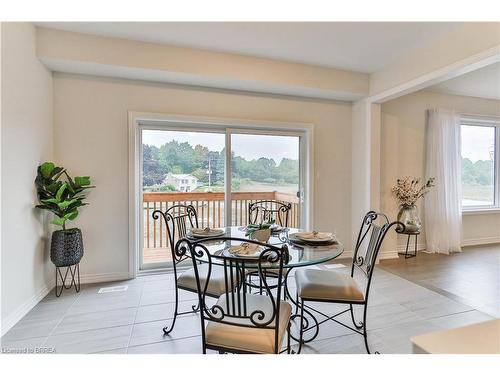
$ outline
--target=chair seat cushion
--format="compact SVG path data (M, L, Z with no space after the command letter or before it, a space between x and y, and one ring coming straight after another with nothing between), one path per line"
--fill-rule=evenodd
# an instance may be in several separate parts
M215 266L217 267L212 267L209 283L207 289L207 295L217 297L225 293L225 282L224 271L223 267ZM180 275L177 280L178 287L196 292L197 292L197 286L194 268L191 268ZM200 285L203 287L205 284L208 272L208 264L200 264L198 267L198 271L200 278Z
M307 269L298 269L295 274L298 297L305 299L356 302L364 301L364 296L354 279L350 276L334 271Z
M227 322L239 322L237 323L248 325L249 327L236 326L212 321L208 321L205 332L205 336L207 345L230 350L243 352L262 353L274 353L275 345L275 329L263 328L256 328L248 318L223 318ZM250 313L257 310L262 310L265 314L262 322L270 319L273 313L273 307L269 296L246 294L247 302L247 312ZM292 309L290 304L285 301L280 301L279 323L278 330L278 352L282 346L284 337L288 327ZM226 310L226 295L224 294L218 300L216 304ZM274 327L276 319L266 327Z

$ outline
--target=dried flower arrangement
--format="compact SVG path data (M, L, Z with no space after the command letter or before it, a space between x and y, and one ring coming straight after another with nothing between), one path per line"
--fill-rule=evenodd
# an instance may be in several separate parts
M410 206L414 205L417 201L419 199L429 192L430 188L434 186L435 178L429 178L425 184L421 185L420 182L420 178L414 178L406 177L403 179L398 179L396 185L392 188L392 192L395 196L401 206Z

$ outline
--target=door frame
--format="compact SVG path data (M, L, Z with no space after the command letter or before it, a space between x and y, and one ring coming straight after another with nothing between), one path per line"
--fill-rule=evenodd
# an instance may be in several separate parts
M220 118L128 111L129 154L129 277L134 278L140 273L147 273L148 270L139 270L141 262L138 256L141 256L143 215L142 210L142 155L141 151L142 147L142 129L151 129L181 131L210 131L227 134L226 139L226 161L231 154L230 145L230 136L234 133L244 133L267 135L278 135L299 136L299 165L301 177L300 187L305 203L301 205L301 225L306 229L313 228L314 186L314 125L310 123L263 121L246 119ZM230 165L226 162L225 179L226 186L231 183ZM230 196L226 194L225 214L230 213ZM156 273L161 269L155 269Z

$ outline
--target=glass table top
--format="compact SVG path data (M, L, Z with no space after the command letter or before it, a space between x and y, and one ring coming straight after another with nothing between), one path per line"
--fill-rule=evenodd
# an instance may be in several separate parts
M288 234L297 232L301 229L295 228L289 228L284 231L271 236L268 242L270 244L279 247L285 244L288 246L289 255L291 256L290 260L284 266L284 268L302 267L310 265L320 264L336 258L342 254L344 250L343 244L339 242L325 246L313 246L293 243L288 240ZM212 240L203 242L211 254L216 256L221 254L224 250L232 246L238 245L248 239L245 233L245 227L231 226L233 227L220 228L225 230L224 237L231 237L241 239L232 241L226 240L219 240L215 238ZM265 268L278 268L277 264L269 264ZM245 267L252 267L247 258ZM239 258L235 256L235 258L244 260L246 258Z

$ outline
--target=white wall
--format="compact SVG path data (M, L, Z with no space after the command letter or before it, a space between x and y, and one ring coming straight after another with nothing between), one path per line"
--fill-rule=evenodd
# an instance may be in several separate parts
M413 94L404 96L382 104L381 175L381 193L382 209L394 218L399 210L390 190L397 178L407 176L417 176L425 177L425 139L426 109L438 107L452 109L465 113L491 115L500 116L500 101L460 96L449 95L428 91L420 91ZM471 215L463 216L463 244L468 245L485 243L500 242L500 214L489 214L485 215ZM388 249L395 249L396 237L392 236L388 238ZM404 238L400 236L398 240L399 247L403 246ZM419 240L423 245L425 241L425 234ZM423 217L422 202L420 200L419 207Z
M35 53L35 29L32 25L23 23L1 23L1 103L2 107L1 122L1 170L2 180L1 203L1 293L1 312L2 334L14 324L46 294L53 285L54 269L50 263L46 235L50 232L41 212L34 208L36 197L34 182L37 166L44 161L53 158L52 75L37 59Z
M135 111L199 116L235 118L287 122L306 122L314 124L314 156L316 168L313 217L316 227L322 230L335 230L341 240L350 248L351 228L351 107L349 103L320 101L195 88L75 75L54 74L54 93L55 159L73 173L91 175L97 187L89 196L90 205L83 209L77 221L84 233L85 253L81 268L85 280L92 280L121 277L128 273L128 135L127 111Z
M365 213L371 209L371 198L370 189L366 188L371 185L371 180L370 167L371 163L370 144L372 135L370 130L370 112L371 104L365 100L361 100L354 103L352 107L352 134L351 157L351 192L352 196L351 207L351 229L359 228L360 222ZM355 244L358 233L352 229L351 238L352 243Z

